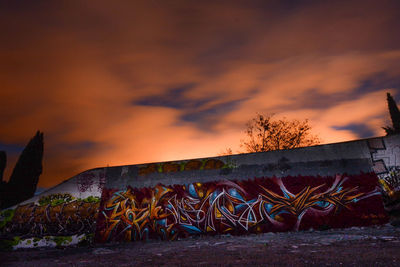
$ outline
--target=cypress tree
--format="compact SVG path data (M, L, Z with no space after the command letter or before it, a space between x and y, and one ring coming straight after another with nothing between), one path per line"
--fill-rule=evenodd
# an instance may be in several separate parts
M43 145L43 132L38 131L34 137L29 142L21 154L13 170L8 183L2 181L0 185L0 209L6 208L15 205L34 196L34 195L39 178L42 172Z
M0 151L0 181L3 181L3 175L6 165L7 158L6 155L5 151Z
M388 126L389 127L383 127L383 128L386 132L387 135L395 134L399 134L400 132L400 112L398 107L395 101L389 92L388 94L387 92L387 97L388 107L390 115L392 122L392 127Z

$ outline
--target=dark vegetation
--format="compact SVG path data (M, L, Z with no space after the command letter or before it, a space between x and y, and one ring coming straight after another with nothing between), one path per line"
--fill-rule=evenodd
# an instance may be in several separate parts
M2 209L10 207L34 196L39 178L42 172L43 144L43 132L38 131L34 137L29 142L21 154L13 170L10 178L8 182L3 181L3 175L6 164L6 153L3 151L0 152L0 209Z
M294 148L310 146L319 144L320 140L318 136L312 134L312 128L307 119L301 121L296 119L290 120L286 118L278 119L274 119L272 115L258 114L246 123L245 138L241 140L240 147L244 148L244 151L239 151L239 153L243 153L262 152L285 149L294 149ZM230 155L234 153L231 148L227 148L219 154L222 155Z
M291 149L319 144L321 140L316 136L311 134L311 127L307 119L303 121L295 120L289 120L285 118L279 119L273 119L271 115L256 114L258 115L246 124L246 139L241 141L241 147L244 147L247 152L260 152L285 149Z
M253 152L261 152L285 149L290 149L315 145L319 144L320 140L318 136L312 134L312 128L307 119L301 121L296 119L292 120L289 120L285 118L279 119L274 119L272 115L258 114L246 124L245 139L241 140L240 146L246 151L238 151L238 153ZM389 92L387 94L387 98L388 108L392 124L391 126L382 127L385 131L387 135L400 134L400 111L395 101ZM231 148L227 148L221 152L220 155L230 155L234 153Z
M388 107L392 123L392 126L389 126L383 127L387 135L399 134L400 132L400 112L398 107L395 101L389 92L388 94L387 92L387 99Z

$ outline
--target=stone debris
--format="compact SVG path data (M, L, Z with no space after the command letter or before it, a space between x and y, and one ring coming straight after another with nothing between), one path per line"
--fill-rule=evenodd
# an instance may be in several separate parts
M95 249L94 249L92 253L96 255L110 254L116 252L110 249L104 248L97 248Z

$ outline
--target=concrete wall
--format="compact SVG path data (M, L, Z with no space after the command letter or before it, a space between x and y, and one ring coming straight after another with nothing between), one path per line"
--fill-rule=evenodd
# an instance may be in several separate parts
M3 240L3 246L12 246L16 248L48 246L67 245L76 244L80 242L90 242L94 234L96 221L102 190L105 183L105 168L89 170L77 175L46 191L41 194L19 204L0 213L0 223L1 237Z
M306 230L311 228L316 229L342 228L347 227L386 223L388 218L383 208L381 196L376 175L371 173L357 175L317 176L289 176L278 178L261 177L253 179L229 180L222 180L204 183L200 182L165 186L161 184L154 187L142 188L134 188L129 186L124 189L104 189L100 211L97 222L97 241L101 242L118 241L131 241L151 239L161 239L172 240L195 234L238 234L268 232Z
M383 186L385 196L398 190L393 182L393 170L400 170L400 135L287 150L188 160L102 168L86 171L43 193L0 214L2 236L12 240L14 247L68 244L85 241L93 236L97 219L96 241L103 242L118 240L139 240L150 238L173 239L193 234L217 234L224 233L241 234L251 232L299 230L312 228L321 229L385 223L388 219L383 207L381 194L378 187L378 178Z
M129 185L133 187L151 187L160 183L167 185L198 182L214 181L224 179L228 180L235 179L246 179L254 177L270 177L275 176L280 177L302 175L313 175L330 176L339 173L357 174L361 172L372 172L372 162L370 150L367 144L367 140L357 141L286 150L245 154L190 160L124 166L107 168L106 173L107 179L106 188L123 188ZM186 168L186 163L194 167Z

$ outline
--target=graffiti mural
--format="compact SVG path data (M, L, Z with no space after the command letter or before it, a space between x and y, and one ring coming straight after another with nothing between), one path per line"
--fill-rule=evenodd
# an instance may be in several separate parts
M318 177L303 176L279 178L259 178L242 181L225 181L166 186L160 184L152 188L133 188L128 186L125 190L120 191L105 188L103 192L102 201L97 223L96 240L100 242L115 241L130 241L152 239L161 239L170 240L195 234L239 234L276 231L303 230L311 228L320 229L387 223L387 218L383 209L377 178L374 173L348 176Z
M105 174L105 170L101 171L95 171L97 170L94 171L84 172L76 176L76 180L77 186L79 192L83 193L88 191L93 192L99 191L100 193L106 181Z
M64 194L54 194L45 196L39 199L38 204L30 203L18 206L13 212L13 215L3 227L2 232L2 236L13 235L28 237L59 236L69 236L77 234L92 234L95 229L95 225L100 199L99 197L90 197L83 199L77 199L66 193Z
M385 138L372 138L367 141L370 152L373 165L372 167L374 171L377 175L381 184L386 202L389 202L395 200L400 199L400 144L396 140Z
M139 169L139 175L146 175L157 172L161 173L165 173L182 171L201 170L205 170L220 169L228 166L224 162L218 159L204 159L202 160L194 160L178 162L174 162L158 163L159 164L154 163L142 166Z

